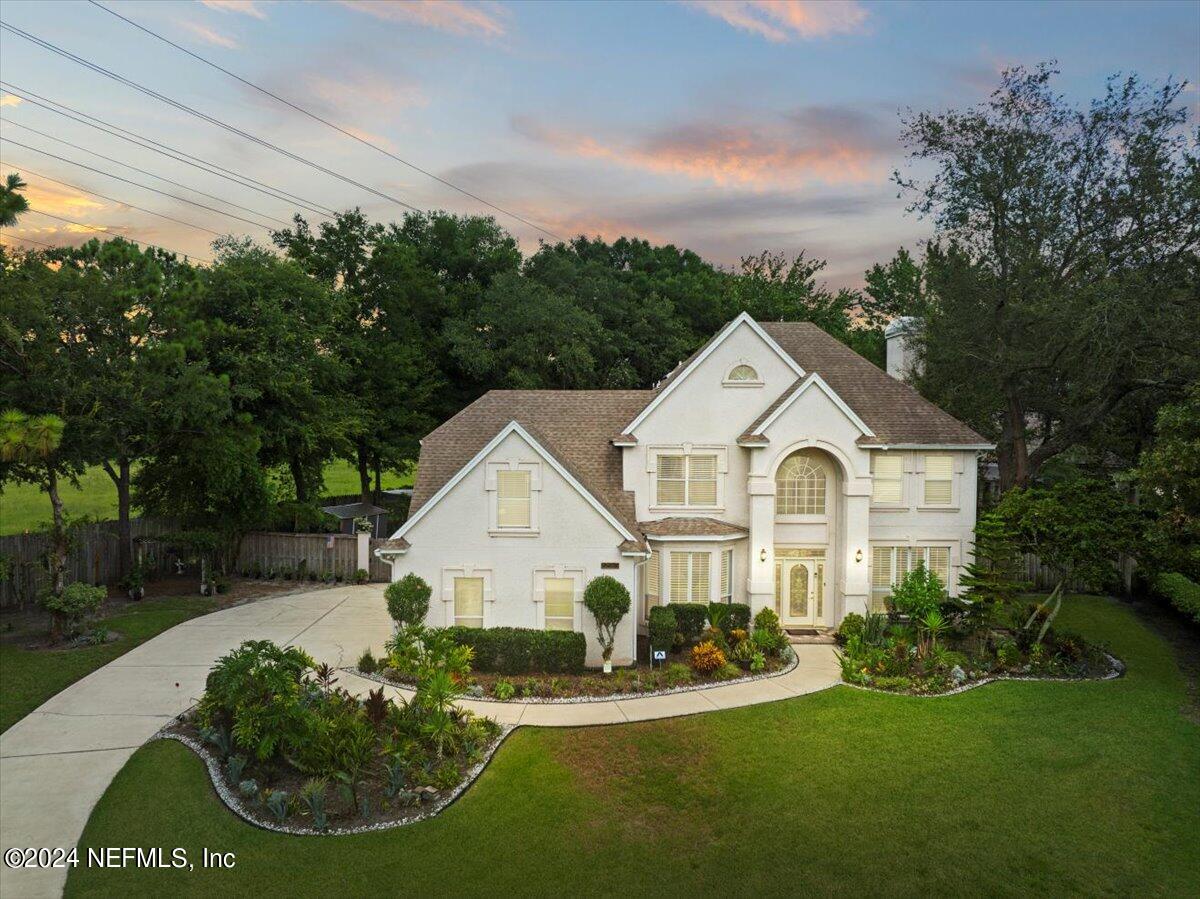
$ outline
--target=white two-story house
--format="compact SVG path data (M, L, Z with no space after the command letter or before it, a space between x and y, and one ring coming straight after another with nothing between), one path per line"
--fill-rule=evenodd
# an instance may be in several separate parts
M376 553L392 564L393 579L414 571L434 589L428 624L578 629L588 635L589 663L601 661L594 623L581 602L587 581L604 573L623 581L635 599L634 610L619 630L614 663L631 662L649 607L660 603L730 601L775 608L786 628L835 628L847 612L881 608L892 584L920 562L939 573L953 594L974 534L978 453L992 448L978 434L810 323L757 322L742 314L651 390L491 391L423 439L409 519Z

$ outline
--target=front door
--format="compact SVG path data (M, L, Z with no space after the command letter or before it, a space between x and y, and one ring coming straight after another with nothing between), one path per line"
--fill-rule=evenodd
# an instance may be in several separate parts
M780 599L781 621L784 626L811 626L818 623L817 597L821 574L819 562L814 559L790 560L783 561L780 582L781 594Z

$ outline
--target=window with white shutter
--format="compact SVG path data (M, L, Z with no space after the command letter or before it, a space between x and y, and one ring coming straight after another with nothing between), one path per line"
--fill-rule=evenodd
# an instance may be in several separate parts
M720 581L720 597L723 602L732 602L733 568L733 553L732 549L726 549L721 554Z
M704 507L717 505L717 485L718 467L716 454L659 454L657 458L656 501L659 506L693 506Z
M903 498L903 455L898 453L883 453L877 452L872 454L872 504L900 504Z
M925 456L924 491L924 505L950 505L952 500L953 456L940 454Z
M714 506L717 501L717 455L692 455L687 457L688 461L688 506Z
M653 550L646 566L646 577L645 588L646 608L661 604L661 553Z

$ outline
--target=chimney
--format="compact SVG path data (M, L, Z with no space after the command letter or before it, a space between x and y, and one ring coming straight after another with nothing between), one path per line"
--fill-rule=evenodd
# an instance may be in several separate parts
M918 361L913 343L913 339L922 326L921 318L905 316L894 319L885 329L886 355L886 372L895 378L906 382L910 381L914 373L920 373L917 369Z

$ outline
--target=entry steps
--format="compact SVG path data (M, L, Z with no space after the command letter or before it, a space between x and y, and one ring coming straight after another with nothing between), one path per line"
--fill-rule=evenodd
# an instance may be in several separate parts
M791 644L811 644L832 645L836 643L832 630L827 628L793 628L784 628Z

